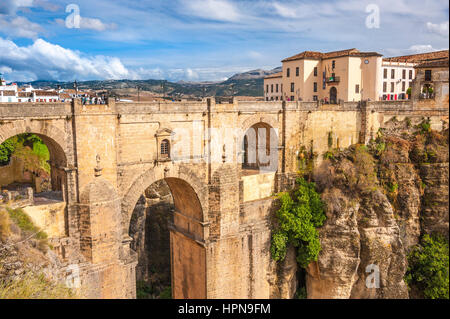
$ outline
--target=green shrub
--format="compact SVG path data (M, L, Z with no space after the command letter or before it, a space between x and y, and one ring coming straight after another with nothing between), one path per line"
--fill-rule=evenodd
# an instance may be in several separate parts
M429 120L425 120L419 124L419 127L422 133L427 133L431 132L431 124Z
M136 286L137 299L150 299L153 293L153 288L148 284L144 281L137 281Z
M334 157L334 155L332 151L328 151L324 154L323 158L326 159L333 159Z
M299 288L295 295L295 299L307 299L307 292L306 287L302 287L300 288Z
M0 166L8 164L11 156L13 153L16 147L16 140L14 139L9 139L4 142L5 143L0 144Z
M398 189L399 186L397 182L390 182L387 184L388 190L391 193L397 193Z
M319 234L316 228L322 226L326 218L324 211L324 204L321 199L315 188L315 184L307 182L302 178L297 179L297 188L292 194L286 193L279 194L280 207L276 214L277 220L277 228L274 232L272 237L271 252L272 258L277 261L282 261L286 256L288 244L297 248L297 261L301 267L305 268L313 261L317 261L318 255L321 249Z
M408 256L408 262L409 266L406 274L405 279L409 286L413 286L423 293L425 298L430 299L449 299L449 248L448 241L441 235L436 234L431 236L424 235L419 245L415 246Z
M23 159L25 163L25 169L32 171L37 171L41 169L48 173L50 172L50 166L47 161L50 159L50 154L48 148L42 140L37 136L33 134L20 134L9 139L0 145L0 165L4 165L8 164L10 159L13 155Z
M172 299L172 294L171 287L167 287L161 292L160 297L160 299Z

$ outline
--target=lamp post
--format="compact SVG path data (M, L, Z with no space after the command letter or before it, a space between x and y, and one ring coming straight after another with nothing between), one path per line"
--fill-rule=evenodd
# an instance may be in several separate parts
M75 90L75 98L78 98L78 85L76 80L75 80L73 85Z

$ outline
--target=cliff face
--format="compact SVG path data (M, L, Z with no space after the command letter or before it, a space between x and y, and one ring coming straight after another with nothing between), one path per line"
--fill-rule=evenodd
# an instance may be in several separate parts
M401 122L392 121L369 146L355 146L341 152L335 152L332 158L323 162L315 171L315 179L322 193L322 198L327 204L327 220L320 230L322 248L317 265L310 265L307 274L307 284L308 298L409 298L408 289L403 279L407 268L406 256L410 249L419 242L420 235L438 232L448 237L449 230L448 213L448 129L442 133L432 132L427 125L413 127L408 121ZM379 286L374 278L379 270Z
M36 232L36 228L32 228L29 220L24 217L26 215L20 210L11 210L16 217L20 214L18 219L14 220L9 217L7 210L0 206L0 299L44 299L77 298L77 291L65 288L66 278L66 265L59 258L49 247L46 240Z

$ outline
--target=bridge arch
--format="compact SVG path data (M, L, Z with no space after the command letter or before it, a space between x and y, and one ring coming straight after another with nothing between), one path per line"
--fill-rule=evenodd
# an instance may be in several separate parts
M16 121L14 122L0 124L0 144L4 142L9 138L23 134L34 134L42 139L42 140L47 147L50 154L50 158L49 163L51 167L51 185L53 191L60 191L63 200L67 200L68 196L67 181L67 175L64 169L68 166L68 155L64 134L60 129L49 123L44 121Z
M122 204L122 212L124 236L130 236L134 218L133 213L142 195L149 187L162 181L167 184L173 199L174 211L166 213L174 214L169 223L170 239L170 266L172 282L172 296L177 299L206 298L206 250L204 241L205 237L205 224L207 208L207 190L204 183L197 178L192 170L172 164L157 166L147 171L136 179L123 199Z
M65 150L66 148L66 140L65 136L66 134L57 127L46 121L41 121L37 120L29 121L21 120L23 121L15 121L13 122L0 124L0 144L10 138L21 134L28 133L32 133L37 135L42 138L44 138L52 144L58 145L60 149Z
M142 193L152 184L160 180L172 180L172 186L176 192L179 188L174 181L184 181L193 191L198 199L199 207L201 210L201 218L202 222L207 222L208 216L207 188L205 183L199 178L196 175L190 168L173 165L159 165L147 170L143 174L136 178L124 196L122 202L122 216L124 228L123 227L124 234L128 234L129 224L134 208Z

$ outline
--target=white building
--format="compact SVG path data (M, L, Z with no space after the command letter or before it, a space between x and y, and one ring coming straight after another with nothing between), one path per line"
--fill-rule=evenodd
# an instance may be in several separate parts
M447 50L433 52L395 57L383 59L382 66L378 78L382 81L381 86L382 90L379 94L379 100L399 100L408 99L408 89L412 87L413 81L416 77L416 72L415 67L421 63L426 62L449 58L449 51Z
M383 59L380 78L382 79L382 92L379 98L381 100L401 100L408 99L407 92L408 88L412 87L412 82L415 77L415 71L414 69L415 63L399 62L392 62L387 59Z
M44 102L42 103L58 102L59 100L59 96L58 92L54 91L34 90L32 93L32 102Z
M10 85L7 85L5 80L0 76L0 103L9 103L18 102L17 99L17 92L18 88L16 84L14 83Z

